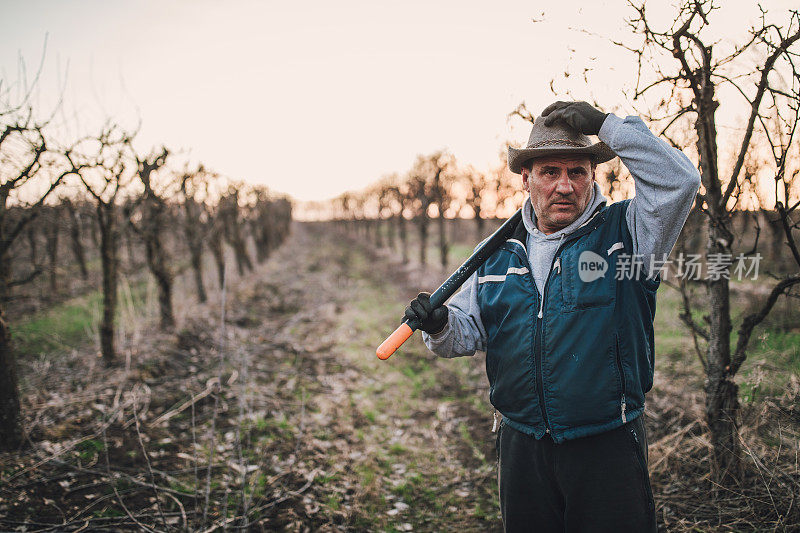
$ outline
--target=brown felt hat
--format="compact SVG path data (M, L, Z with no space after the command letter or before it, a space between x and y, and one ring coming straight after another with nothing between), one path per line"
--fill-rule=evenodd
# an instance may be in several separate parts
M521 174L523 164L532 158L557 155L588 155L596 163L606 162L617 156L604 142L592 143L589 137L575 130L559 119L550 126L545 126L544 117L540 115L536 118L526 147L519 148L508 147L508 166L512 173Z

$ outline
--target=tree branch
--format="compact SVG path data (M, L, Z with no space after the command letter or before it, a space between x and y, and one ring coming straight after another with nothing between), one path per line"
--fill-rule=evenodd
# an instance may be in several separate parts
M709 332L695 322L692 316L692 312L691 303L685 279L681 279L680 283L676 285L665 280L663 282L681 293L683 310L679 315L679 317L689 329L692 335L694 347L697 355L704 369L707 370L708 364L703 351L700 346L698 336L707 341L709 340Z
M72 174L74 170L70 169L59 175L51 184L47 191L39 197L35 203L29 206L29 213L21 218L10 232L6 239L9 243L14 241L28 223L38 215L38 209L52 192L62 181L66 176Z
M782 202L776 202L776 208L780 214L782 226L787 239L787 244L791 251L796 263L800 268L800 251L799 251L792 235L792 229L788 222L789 213L786 210Z
M10 281L7 286L10 288L27 284L34 280L38 276L44 271L38 268L31 272L25 277Z
M755 121L759 113L762 98L768 86L768 75L772 70L778 58L787 51L790 46L800 39L800 27L797 32L782 41L772 54L766 60L764 66L761 70L761 78L757 86L757 90L751 105L751 112L747 124L744 137L742 141L737 159L721 203L724 206L727 202L735 187L738 180L738 176L742 168L752 135Z
M763 321L777 301L778 297L796 284L800 283L800 275L796 275L784 279L775 286L770 293L766 301L760 310L745 317L742 322L738 331L737 345L727 372L730 377L734 376L737 372L746 358L746 350L754 328Z

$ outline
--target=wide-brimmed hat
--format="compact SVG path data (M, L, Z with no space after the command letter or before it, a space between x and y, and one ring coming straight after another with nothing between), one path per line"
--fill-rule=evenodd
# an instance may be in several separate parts
M596 164L612 160L617 155L603 142L592 143L589 137L575 130L561 120L557 120L550 126L545 126L544 117L540 115L535 119L527 145L523 148L508 147L508 166L512 173L521 174L523 164L530 159L543 156L584 154L590 156Z

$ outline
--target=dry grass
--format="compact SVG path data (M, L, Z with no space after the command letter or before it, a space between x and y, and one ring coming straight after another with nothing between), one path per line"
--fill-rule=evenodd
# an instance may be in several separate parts
M797 531L800 527L800 512L795 501L800 491L800 471L798 467L798 449L800 438L797 402L799 390L797 378L792 379L792 385L782 397L766 399L743 407L739 438L743 471L739 485L723 487L714 483L710 474L711 445L703 415L704 401L701 392L686 387L684 383L672 381L666 376L656 376L658 385L650 395L647 416L650 446L649 463L659 522L666 531Z

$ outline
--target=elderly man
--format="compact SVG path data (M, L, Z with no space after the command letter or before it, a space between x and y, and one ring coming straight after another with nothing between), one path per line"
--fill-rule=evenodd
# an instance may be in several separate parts
M526 148L508 150L508 168L522 177L522 186L527 193L522 220L511 237L486 261L447 305L432 310L427 292L417 296L405 313L420 323L426 345L441 357L467 356L485 350L491 402L502 416L497 439L499 496L505 531L656 531L656 522L647 466L647 446L643 416L646 393L652 387L654 359L653 323L659 267L674 246L695 198L701 180L695 167L683 153L655 137L637 116L623 118L601 112L585 102L557 102L547 107L535 121ZM635 198L609 204L595 180L595 166L618 155L635 179ZM592 144L587 135L597 135L602 142ZM642 269L632 268L641 258Z

